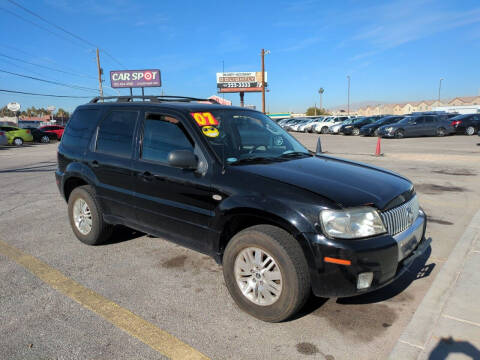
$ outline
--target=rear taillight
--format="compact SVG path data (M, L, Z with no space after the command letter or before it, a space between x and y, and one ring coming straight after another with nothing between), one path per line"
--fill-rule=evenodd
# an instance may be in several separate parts
M0 135L4 135L4 132L0 132Z
M454 127L459 125L463 122L459 120L455 121L452 121L450 125L453 127Z

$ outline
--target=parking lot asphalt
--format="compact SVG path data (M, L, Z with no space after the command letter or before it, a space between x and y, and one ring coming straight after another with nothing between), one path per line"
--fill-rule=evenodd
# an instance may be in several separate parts
M366 295L343 299L312 299L301 314L294 319L280 324L263 323L243 313L235 306L224 285L220 266L208 257L165 241L126 229L118 229L110 243L102 246L90 247L79 242L70 230L65 203L58 193L53 175L56 165L56 144L0 148L0 241L31 256L80 286L108 300L123 311L128 311L157 329L212 359L383 359L387 357L442 265L480 205L478 186L480 171L480 139L476 136L382 140L383 157L373 157L377 139L346 136L321 135L323 149L329 154L388 168L409 178L414 182L421 204L430 218L426 236L432 238L432 247L428 255L418 261L414 271L383 289ZM146 340L150 335L144 331L134 335L115 321L115 313L104 316L89 305L59 290L20 263L28 257L10 258L0 251L0 359L161 359L166 352L155 350ZM314 150L318 134L293 134L309 148Z

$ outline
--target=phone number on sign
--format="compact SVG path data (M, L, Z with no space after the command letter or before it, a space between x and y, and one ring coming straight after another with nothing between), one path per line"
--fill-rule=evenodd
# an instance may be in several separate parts
M218 84L218 87L221 88L242 88L257 87L259 86L257 82L230 82L228 83L222 83Z

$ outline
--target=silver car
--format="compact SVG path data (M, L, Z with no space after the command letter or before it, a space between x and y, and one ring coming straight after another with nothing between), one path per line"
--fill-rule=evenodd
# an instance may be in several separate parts
M0 146L7 145L8 143L8 139L5 133L5 132L0 131Z

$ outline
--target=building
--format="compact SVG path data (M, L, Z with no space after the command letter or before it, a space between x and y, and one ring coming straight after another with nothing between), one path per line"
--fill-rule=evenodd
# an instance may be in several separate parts
M465 113L477 112L480 107L480 96L469 96L465 97L456 97L452 99L443 101L433 100L425 100L414 102L409 102L394 104L388 104L373 106L370 105L353 110L351 113L355 113L362 116L369 116L383 114L403 115L414 112L435 111L441 111Z

